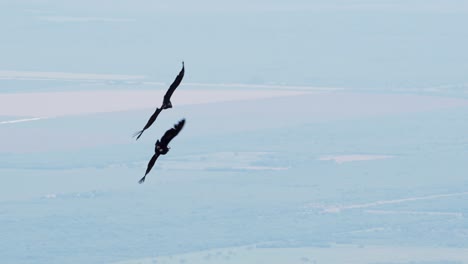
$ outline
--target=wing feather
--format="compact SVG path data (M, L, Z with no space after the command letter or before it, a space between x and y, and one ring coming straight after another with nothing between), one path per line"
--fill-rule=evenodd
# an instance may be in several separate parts
M166 131L160 141L161 145L167 147L170 142L173 138L177 136L184 126L185 122L185 119L183 119L178 122L178 123L174 125L174 127Z
M137 138L135 139L138 140L146 129L147 129L154 123L157 118L159 114L162 110L162 108L157 108L156 110L149 119L143 129L135 133L133 136Z
M182 68L178 75L176 77L172 84L171 84L164 97L164 102L169 102L172 95L175 90L180 84L184 76L185 70L184 66L184 62L182 62L183 67Z
M149 162L147 166L147 167L144 177L139 180L139 182L140 184L144 182L147 175L151 170L154 165L156 161L159 156L159 154L154 154L150 161Z

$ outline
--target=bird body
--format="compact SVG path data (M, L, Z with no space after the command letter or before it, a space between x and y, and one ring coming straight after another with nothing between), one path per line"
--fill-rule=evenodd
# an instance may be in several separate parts
M184 126L185 122L185 119L181 119L178 123L174 125L174 127L166 131L165 133L161 138L161 139L156 141L155 146L155 153L149 162L144 176L145 177L141 178L139 182L140 184L144 182L147 175L151 170L155 163L157 159L160 155L164 155L168 153L170 149L168 146L171 140L177 136Z

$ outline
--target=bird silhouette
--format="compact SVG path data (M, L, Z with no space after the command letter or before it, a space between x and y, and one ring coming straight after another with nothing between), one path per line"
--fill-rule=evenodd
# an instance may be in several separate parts
M157 140L155 144L155 153L150 160L147 166L147 168L144 177L142 177L139 181L140 184L144 182L146 177L153 167L156 161L160 155L164 155L168 153L170 148L169 149L168 145L173 138L177 136L184 126L185 122L185 119L181 119L178 123L174 125L174 127L166 131L165 133L160 140Z
M151 116L142 130L135 132L133 136L138 140L146 129L148 129L155 121L162 110L172 108L172 104L170 100L172 95L176 89L180 84L184 76L185 70L184 63L182 60L182 66L183 66L181 70L169 88L164 96L162 105L160 108L156 108L155 112Z

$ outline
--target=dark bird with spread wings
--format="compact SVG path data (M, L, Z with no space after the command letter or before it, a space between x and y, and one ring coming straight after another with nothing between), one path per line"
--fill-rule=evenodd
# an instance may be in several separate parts
M155 153L149 162L147 166L147 168L144 177L139 180L140 184L144 182L147 175L151 170L155 163L159 155L164 155L168 153L169 149L168 145L173 138L177 136L184 126L185 122L185 119L181 119L178 123L174 125L174 127L166 131L162 138L155 143Z
M155 112L153 114L149 119L143 129L135 133L134 136L138 140L146 129L147 129L154 123L158 116L160 112L164 109L172 108L172 104L170 100L170 99L172 95L176 89L180 84L184 76L185 70L184 66L184 62L182 62L183 67L173 82L170 86L165 95L163 99L163 102L161 108L156 108Z

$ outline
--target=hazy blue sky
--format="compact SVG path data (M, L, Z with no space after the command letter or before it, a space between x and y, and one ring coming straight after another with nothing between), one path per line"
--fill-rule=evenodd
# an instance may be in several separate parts
M466 263L468 243L467 122L468 110L468 1L440 0L413 0L231 1L200 0L196 1L24 0L0 1L0 263L47 263L156 263L193 263L261 263L288 263L443 264ZM144 184L138 184L154 151L154 142L183 117L187 122L182 132L170 144L171 152L159 158ZM173 109L163 111L137 142L131 135L142 128L159 104L167 88L181 68L184 59L186 68L185 78L172 96Z
M2 33L0 45L0 70L80 72L84 73L135 74L148 76L155 80L165 80L172 77L174 69L184 59L191 70L186 77L188 81L213 82L278 83L354 87L423 87L445 85L462 85L467 83L468 57L468 32L465 27L468 23L468 2L451 0L443 1L388 0L376 1L245 1L135 1L0 1L0 29Z

